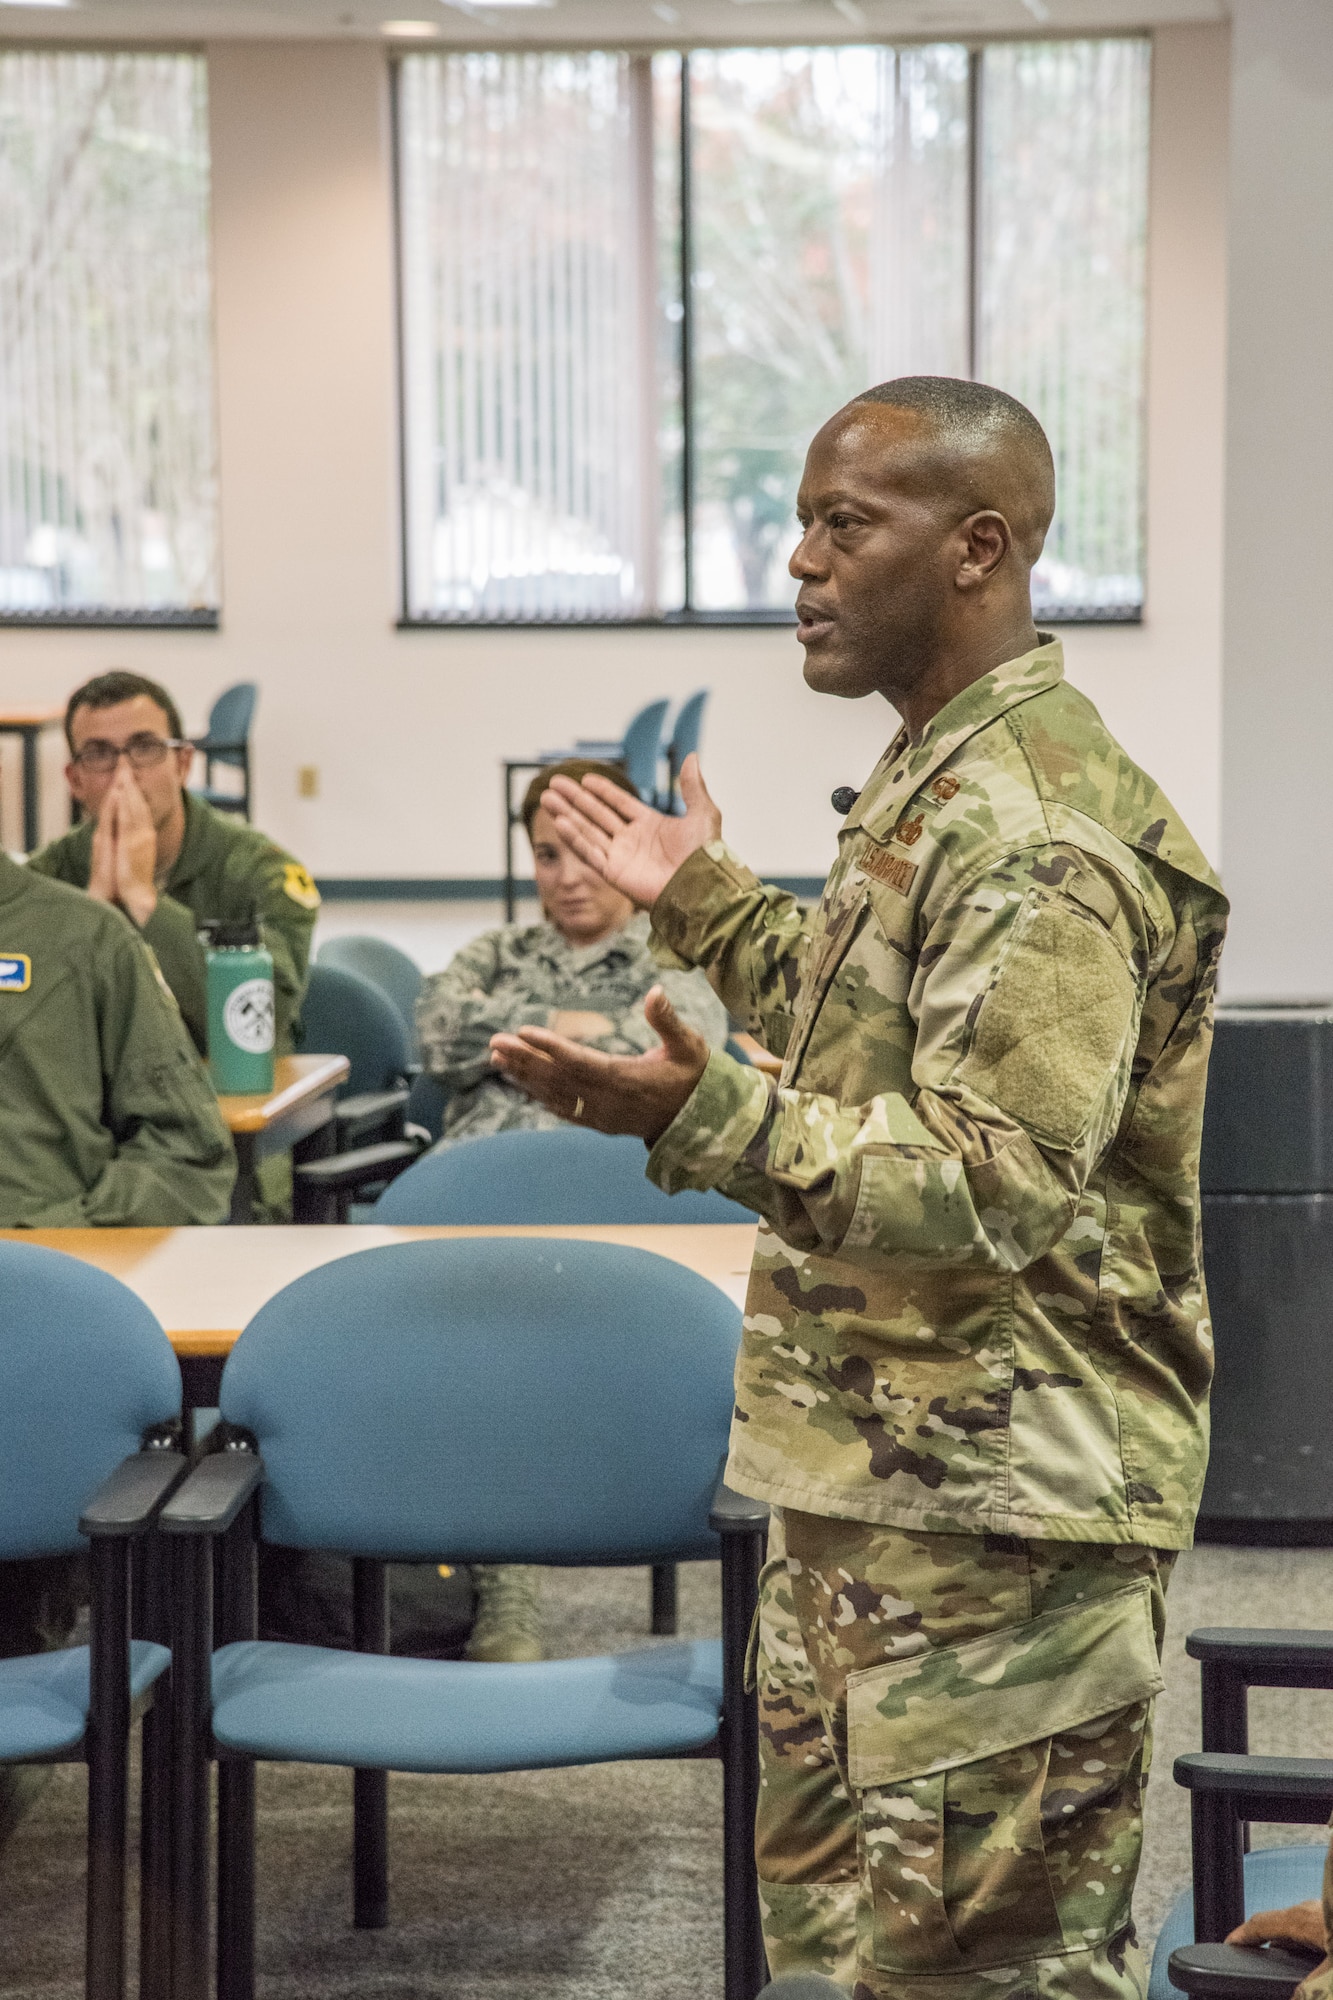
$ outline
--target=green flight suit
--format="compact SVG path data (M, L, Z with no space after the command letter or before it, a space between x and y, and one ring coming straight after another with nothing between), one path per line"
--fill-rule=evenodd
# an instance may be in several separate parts
M761 1212L737 1375L728 1481L776 1509L756 1637L762 1769L756 1852L771 1969L827 1971L864 2000L1130 2000L1143 1990L1130 1915L1167 1583L1175 1550L1189 1545L1206 1462L1212 1347L1200 1255L1198 1164L1214 984L1227 907L1213 874L1169 803L1064 679L1060 644L1047 641L964 689L919 734L899 733L854 803L817 913L759 882L719 840L688 858L652 909L658 948L672 963L702 966L730 1010L784 1062L778 1083L714 1050L695 1093L651 1151L648 1174L667 1190L714 1186Z
M235 1170L233 1150L211 1086L148 950L122 912L36 875L0 854L0 1187L0 1227L159 1226L225 1222Z
M232 1146L210 1084L150 952L122 913L59 883L42 879L0 855L0 1227L158 1226L225 1223L235 1169ZM82 1566L76 1557L41 1557L0 1564L0 1657L19 1656L67 1643L81 1595ZM0 1844L6 1838L47 1777L46 1767L6 1767L0 1774Z
M306 868L257 829L218 812L188 792L184 800L186 824L181 849L162 886L156 908L141 934L154 952L197 1048L206 1054L206 963L197 932L206 921L259 919L263 942L273 956L276 1018L276 1054L291 1054L306 981L310 944L320 897ZM86 890L90 878L94 824L89 820L35 853L27 865L35 871Z

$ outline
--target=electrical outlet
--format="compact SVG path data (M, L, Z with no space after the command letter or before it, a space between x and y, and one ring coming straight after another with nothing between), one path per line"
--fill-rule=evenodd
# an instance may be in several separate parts
M320 774L319 767L312 765L297 767L297 788L298 796L308 799L318 798L320 791Z

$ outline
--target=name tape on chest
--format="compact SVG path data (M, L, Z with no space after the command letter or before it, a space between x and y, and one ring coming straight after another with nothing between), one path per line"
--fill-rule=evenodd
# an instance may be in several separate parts
M27 991L31 983L31 960L27 955L0 953L0 993Z
M918 870L918 864L884 851L867 840L855 854L855 864L862 872L885 884L904 896L911 892Z

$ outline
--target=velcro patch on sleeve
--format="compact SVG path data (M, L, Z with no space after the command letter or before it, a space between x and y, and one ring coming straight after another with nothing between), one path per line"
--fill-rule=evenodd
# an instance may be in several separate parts
M321 898L315 882L303 865L289 861L284 867L283 889L288 898L308 911L320 907Z
M868 840L863 842L855 855L855 864L862 872L883 883L905 896L910 893L918 872L918 864L887 852Z

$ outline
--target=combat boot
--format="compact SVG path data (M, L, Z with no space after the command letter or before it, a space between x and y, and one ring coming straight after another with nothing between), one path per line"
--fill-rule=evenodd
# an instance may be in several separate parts
M468 1660L513 1663L540 1661L544 1656L540 1627L538 1598L540 1570L533 1565L473 1566L472 1576L477 1595L477 1616L465 1649Z

